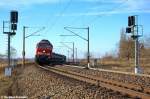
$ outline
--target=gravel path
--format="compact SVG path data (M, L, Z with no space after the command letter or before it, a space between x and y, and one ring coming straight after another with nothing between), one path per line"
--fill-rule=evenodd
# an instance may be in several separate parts
M18 89L12 93L13 95L26 96L30 99L32 98L35 99L128 99L127 96L123 95L122 96L119 92L115 92L109 89L103 88L104 87L99 87L82 82L69 78L49 72L35 66L27 66L21 74L17 77L14 86L13 85L12 90L14 89Z

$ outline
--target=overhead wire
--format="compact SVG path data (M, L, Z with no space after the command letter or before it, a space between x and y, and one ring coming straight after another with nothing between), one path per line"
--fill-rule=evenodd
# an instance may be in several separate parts
M73 0L69 0L69 1L64 8L63 8L58 16L61 17L66 10L67 10L70 5L72 1ZM52 23L49 28L48 27L46 33L50 30L56 25L60 18L58 19L59 18L55 18L55 19Z
M112 12L118 9L124 5L128 0L124 0L126 1L122 1L118 6L118 4L114 7L110 9L104 11L109 12L107 11L111 12ZM108 14L103 14L105 15L99 15L97 16L93 19L88 22L87 22L83 24L89 23L88 26L92 24L98 19ZM74 19L72 19L74 20L70 23L73 24L78 21L79 18L83 19L84 18L85 18L85 16L83 17L78 17ZM88 10L87 14L89 12ZM84 24L84 26L85 26L85 25Z
M128 0L125 0L124 2L123 0L119 6L117 4L116 6L112 8L107 10L106 12L109 11L110 12L114 11L124 5ZM91 23L87 25L89 26L91 24L97 19L104 16L105 15L100 15L102 16L95 16L97 17L93 19L88 22L89 23ZM74 21L77 21L77 19L82 18L84 17L79 17L77 18L76 18L73 20L71 24L76 22ZM88 10L87 14L89 12ZM107 15L107 14L106 13L106 15ZM85 26L85 25L84 24L84 26Z
M117 5L110 10L108 10L105 12L112 12L119 9L121 7L126 3L128 2L128 0L124 0L121 4L120 2L120 5ZM107 14L101 15L96 16L95 18L90 21L89 20L89 25L90 25L96 21L96 19L98 19L104 16L108 15L108 13Z
M50 23L54 23L55 20L56 22L56 16L55 18L52 18L52 15L49 15L45 23L45 30L44 34L46 34L48 30ZM54 9L59 9L61 0L59 0L57 4ZM52 22L48 21L51 19L52 20L53 19L53 21ZM56 13L56 10L55 11ZM52 26L52 25L51 24L51 26Z
M98 15L93 19L87 22L83 23L83 25L84 27L87 23L88 26L95 22L96 20L108 14L104 14L102 15ZM125 0L122 2L121 3L119 6L117 5L114 7L105 11L106 12L112 12L118 9L125 4L128 0ZM84 17L75 18L71 23L71 24L75 22L78 22L76 21L80 18L84 19L82 18L85 18L85 15L82 16ZM83 13L89 13L90 11L86 12ZM89 24L88 25L88 23L89 23Z
M81 21L83 25L85 21L85 16L84 14L81 18L80 15L75 16L78 17L71 20L71 25L73 23L74 25L74 23L79 21L81 19L80 23ZM88 14L87 10L88 12L88 8L85 8L87 9L83 12L86 13L87 12ZM86 7L81 7L84 8Z

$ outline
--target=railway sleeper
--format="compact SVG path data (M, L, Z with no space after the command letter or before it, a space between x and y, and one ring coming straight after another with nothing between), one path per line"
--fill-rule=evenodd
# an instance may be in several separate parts
M67 71L68 74L63 74L64 76L73 77L74 79L81 80L87 82L95 84L98 83L95 80L94 81L90 79L83 79L85 77L85 78L94 78L98 80L103 81L108 83L115 83L115 81L110 81L105 79L102 79L98 77L94 77L90 75L87 76L87 75L82 75L82 74L81 75L79 73L69 72ZM108 92L108 89L106 89L111 87L111 85L107 85L106 83L104 84L103 82L102 87L103 85L108 88L103 88L103 92L102 93L107 93ZM124 83L116 82L117 85L120 85L123 84L124 86L128 86L128 84L127 85L122 83ZM115 87L114 86L112 90L115 90ZM132 86L130 89L131 90L131 88L134 88L135 86L134 87ZM124 90L123 93L127 93ZM62 72L62 70L59 70L60 72ZM134 96L135 98L139 98L139 97L136 97ZM67 73L63 71L63 73ZM121 91L122 94L122 92L121 89L119 89ZM69 76L69 74L72 74ZM131 85L129 85L130 87ZM116 87L117 88L117 86ZM139 86L138 87L139 88ZM56 69L55 69L56 70ZM78 76L78 77L77 77ZM106 85L107 85L107 86ZM131 91L132 92L132 91ZM133 95L132 96L133 96ZM147 96L146 97L147 97Z
M144 91L145 93L150 95L150 88L144 88Z

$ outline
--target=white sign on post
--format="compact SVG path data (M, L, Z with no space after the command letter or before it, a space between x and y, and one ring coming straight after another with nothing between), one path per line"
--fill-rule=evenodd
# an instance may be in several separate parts
M11 76L12 68L10 67L6 67L5 70L5 76Z

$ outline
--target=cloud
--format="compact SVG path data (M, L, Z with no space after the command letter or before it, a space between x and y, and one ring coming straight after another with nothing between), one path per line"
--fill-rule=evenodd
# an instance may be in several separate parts
M139 1L135 0L87 0L85 1L93 2L100 1L104 3L105 4L107 5L101 5L93 6L91 9L90 7L88 12L73 13L67 14L65 14L61 15L64 16L96 16L107 15L118 14L133 13L150 13L150 0L137 0ZM109 5L107 4L108 2L109 4ZM110 6L111 4L111 8ZM58 14L57 16L59 16Z
M139 1L135 0L128 0L126 3L126 7L127 7L133 10L140 9L150 9L150 5L149 7L150 3L150 0L137 0Z
M125 1L128 1L126 0L78 0L81 1L92 3L96 3L107 4L111 4L109 3L114 4L117 3L115 4L121 3Z
M89 9L92 10L86 13L78 13L68 14L68 16L98 16L105 15L118 14L133 13L150 13L150 0L138 0L138 3L137 0L94 0L95 1L100 1L104 3L106 5L95 6ZM111 2L111 5L115 5L113 8L113 6L109 7L110 5L106 4L108 3L110 4ZM63 16L67 16L67 13L66 15L64 14ZM92 1L92 0L88 0L88 1Z
M87 2L88 4L92 3L96 3L96 5L94 4L91 8L91 5L87 13L85 12L74 13L66 14L61 15L63 16L85 16L83 15L87 16L90 15L88 16L95 15L114 14L135 12L140 13L149 13L150 8L149 4L150 6L150 0L78 0L74 1L72 0L72 3L75 4L77 4L73 2ZM21 8L21 7L33 5L38 4L51 4L63 2L67 2L71 0L1 0L0 3L0 8L4 7L6 8L10 7L15 8L19 8L17 7ZM60 16L58 15L60 14L56 15L56 16ZM117 6L116 8L114 7Z
M131 13L150 13L150 10L129 10L131 11L127 10L118 10L114 11L105 11L95 12L81 13L76 13L66 14L60 15L63 16L72 16L70 17L75 16L104 16L116 14L120 14ZM60 16L59 14L56 14L56 16Z
M58 0L1 0L0 3L0 7L12 7L23 6L37 4L41 4L52 3L56 3L60 1Z
M102 0L98 0L104 3L101 4L96 6L95 6L91 8L90 9L94 11L101 11L99 10L105 11L112 8L112 10L113 10L117 11L116 10L121 12L122 14L122 11L129 12L129 11L133 12L137 12L135 11L139 12L142 11L147 12L147 10L150 10L150 5L149 7L150 3L150 0L104 0L106 1ZM114 9L113 7L114 5ZM106 10L103 10L104 9Z

